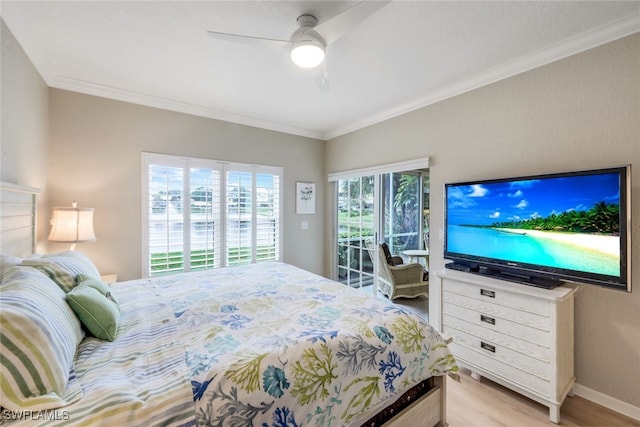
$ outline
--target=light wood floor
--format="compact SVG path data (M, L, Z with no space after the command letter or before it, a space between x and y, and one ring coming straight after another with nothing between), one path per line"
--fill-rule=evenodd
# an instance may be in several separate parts
M492 427L496 426L513 427L523 427L556 426L548 419L548 408L509 390L484 378L479 382L474 380L466 373L462 373L460 383L447 378L447 420L450 427ZM608 427L640 427L640 422L618 414L581 397L575 396L566 399L561 409L561 426Z

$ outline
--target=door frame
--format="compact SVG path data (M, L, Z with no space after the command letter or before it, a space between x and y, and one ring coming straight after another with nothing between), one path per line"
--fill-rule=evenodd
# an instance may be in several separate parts
M329 205L332 210L331 215L332 230L331 237L331 245L329 250L330 258L329 268L330 268L330 277L334 280L338 281L338 275L337 251L338 219L336 214L337 208L338 190L337 182L340 180L350 179L358 177L374 175L374 242L378 242L382 216L380 195L381 181L381 176L385 174L425 170L429 170L429 157L422 158L350 170L328 174L328 180L330 184L332 201ZM374 288L375 295L377 295L378 283L377 246L376 244L373 262ZM420 206L424 206L423 197L424 192L422 188L423 178L421 175L421 189L419 197ZM420 234L424 229L423 216L419 214L419 222Z

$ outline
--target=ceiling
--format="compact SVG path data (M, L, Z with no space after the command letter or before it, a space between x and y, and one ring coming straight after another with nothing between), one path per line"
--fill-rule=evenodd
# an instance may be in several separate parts
M312 13L322 23L358 2L348 1L1 1L1 16L49 86L69 90L320 139L335 137L622 37L640 31L640 1L392 1L354 27L328 47L325 65L312 71L298 68L290 61L287 48L210 38L209 30L288 40L297 27L296 18L303 13ZM329 80L329 88L318 85L318 80L325 71Z

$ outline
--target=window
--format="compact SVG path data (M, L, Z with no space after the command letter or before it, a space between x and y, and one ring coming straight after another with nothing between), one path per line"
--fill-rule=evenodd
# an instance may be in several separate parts
M241 164L156 154L143 153L143 273L144 277L173 272L190 271L281 259L281 190L282 168Z

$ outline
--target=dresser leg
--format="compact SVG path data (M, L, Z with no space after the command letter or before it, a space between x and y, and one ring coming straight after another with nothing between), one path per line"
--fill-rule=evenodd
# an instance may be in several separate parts
M549 413L550 421L556 424L560 424L560 406L558 405L550 405L549 408Z
M481 381L482 376L478 373L474 371L471 371L470 375L472 379L479 382L480 381Z

